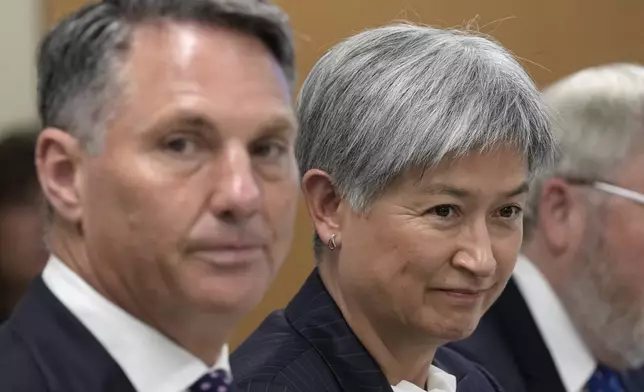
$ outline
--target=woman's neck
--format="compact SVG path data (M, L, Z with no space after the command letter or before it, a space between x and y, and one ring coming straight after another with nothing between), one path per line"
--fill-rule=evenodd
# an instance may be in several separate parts
M425 389L428 381L429 368L439 344L433 344L419 336L418 332L406 330L400 323L390 322L383 319L377 320L369 316L367 311L356 301L343 295L337 276L337 271L331 264L322 262L319 266L320 275L325 286L341 311L347 323L363 345L378 364L391 385L395 385L403 380L413 383L421 388Z

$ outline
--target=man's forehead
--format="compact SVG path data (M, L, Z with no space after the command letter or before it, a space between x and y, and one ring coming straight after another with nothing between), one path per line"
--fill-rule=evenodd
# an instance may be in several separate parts
M232 84L234 78L240 79L244 76L235 71L242 67L278 67L276 61L265 46L256 38L231 29L203 26L197 23L166 21L141 24L134 29L130 49L125 57L124 78L131 84L142 84L147 82L154 90L168 84L185 86L189 82L203 87L205 81Z
M256 109L263 108L273 115L276 110L284 111L285 102L290 106L290 95L281 72L274 59L260 41L250 36L228 29L219 29L186 22L160 22L143 24L136 28L129 53L121 76L124 81L124 99L121 105L123 115L144 116L134 121L148 121L149 117L172 106L172 111L188 109L210 112L212 108L207 106L215 104L221 109L233 104L236 113L244 100ZM270 105L265 104L267 99L272 100Z
M171 58L175 61L184 60L187 56L196 54L196 50L200 45L209 52L215 49L219 52L227 50L234 46L241 46L243 50L251 46L255 48L264 46L257 38L230 28L207 26L196 22L180 21L170 21L160 20L141 23L134 27L131 40L131 56L138 56L163 58L169 52L179 55L179 58Z

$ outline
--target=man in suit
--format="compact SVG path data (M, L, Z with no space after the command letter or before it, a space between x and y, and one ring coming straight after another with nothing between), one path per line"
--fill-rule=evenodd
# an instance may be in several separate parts
M535 180L524 222L527 237L512 280L470 338L451 346L486 367L507 391L518 392L644 391L644 262L644 175L644 66L616 64L586 69L564 79L545 90L546 99L557 116L554 130L561 147L561 155L554 170L542 174Z
M244 391L355 392L493 392L501 389L483 368L442 345L471 334L485 311L495 301L512 273L522 238L521 212L526 196L529 175L553 160L557 148L550 133L549 116L539 92L516 60L506 50L489 39L463 32L402 24L366 30L337 44L317 62L303 84L296 109L300 126L296 147L303 193L316 233L314 248L317 265L299 292L283 311L274 312L233 354L232 361L238 388Z
M0 202L0 325L8 318L16 304L27 290L30 283L42 270L47 260L48 254L42 240L44 228L44 216L42 208L42 196L36 172L34 155L37 136L36 127L23 125L11 127L4 132L0 144Z
M106 0L86 6L65 19L44 38L38 59L39 111L45 129L40 133L36 150L37 172L50 209L47 242L52 255L42 273L0 332L0 390L13 392L164 391L228 391L231 383L226 341L237 323L260 299L289 251L298 192L298 172L293 153L296 126L290 98L294 79L293 46L285 14L265 0Z

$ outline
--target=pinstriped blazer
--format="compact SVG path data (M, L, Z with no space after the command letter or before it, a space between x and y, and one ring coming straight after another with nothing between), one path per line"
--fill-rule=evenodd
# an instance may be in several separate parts
M380 368L349 327L321 280L316 268L286 309L272 313L261 325L231 356L231 364L238 392L385 392L393 390ZM449 348L442 348L437 351L434 365L456 376L458 392L500 392L500 387L484 369Z

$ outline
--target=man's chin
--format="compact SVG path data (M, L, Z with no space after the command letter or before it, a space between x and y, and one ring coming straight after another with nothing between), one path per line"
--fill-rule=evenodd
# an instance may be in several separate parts
M243 316L253 310L261 300L266 290L260 290L263 285L241 282L237 282L224 279L214 279L213 282L202 282L189 288L188 298L191 303L202 311L209 313L226 314L230 316L238 315Z

